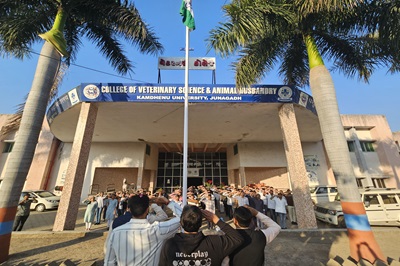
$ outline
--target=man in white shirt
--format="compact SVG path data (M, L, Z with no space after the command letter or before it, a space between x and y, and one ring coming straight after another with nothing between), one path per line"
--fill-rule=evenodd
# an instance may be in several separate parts
M275 203L275 211L277 215L278 218L279 216L279 222L282 229L287 229L286 224L286 206L288 205L286 199L283 195L282 191L279 191L277 197L275 196L271 198Z
M274 194L273 190L271 189L269 193L269 194L266 195L267 199L268 213L269 211L270 218L276 222L277 218L276 220L275 205L275 201L273 200Z
M240 207L247 205L249 205L249 201L247 197L245 197L245 192L243 191L241 191L239 196L236 196L235 198L237 201L237 206Z
M156 221L151 224L146 218L149 211L149 198L145 195L140 195L132 196L128 201L128 206L133 216L130 222L120 226L111 231L106 244L106 252L104 261L104 265L133 265L137 266L158 265L162 244L168 239L174 236L180 226L180 217L178 216L163 222ZM181 214L173 209L175 215ZM173 205L179 208L178 204Z

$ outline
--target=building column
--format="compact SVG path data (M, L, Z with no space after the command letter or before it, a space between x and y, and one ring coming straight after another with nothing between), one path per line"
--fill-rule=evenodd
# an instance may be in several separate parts
M142 188L142 184L144 169L144 167L139 167L138 170L137 183L136 187L138 188L136 189L140 189Z
M150 173L149 191L153 194L154 190L153 192L155 186L156 172L155 170L151 170Z
M245 168L243 167L239 167L239 180L241 187L243 187L247 185L246 183Z
M364 176L366 181L362 181L364 189L365 188L367 188L374 187L369 169L368 168L366 160L362 150L360 141L357 135L356 129L353 126L349 131L351 139L354 141L355 149L355 154L360 171Z
M293 196L297 219L298 227L302 229L317 228L317 225L309 188L309 183L305 166L303 153L293 104L283 104L279 110L279 115L285 151L292 188Z
M235 185L235 173L234 169L230 169L229 171L228 169L228 184L226 185L230 186Z
M82 102L81 108L75 134L66 175L65 182L60 202L53 228L53 231L74 230L76 222L80 201L81 193L86 172L87 163L89 155L97 114L97 106L91 103Z

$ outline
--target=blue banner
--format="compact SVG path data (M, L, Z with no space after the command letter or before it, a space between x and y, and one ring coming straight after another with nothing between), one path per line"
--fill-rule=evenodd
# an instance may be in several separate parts
M55 116L79 102L152 102L169 103L184 102L185 89L184 85L180 84L126 83L83 83L66 94L65 94L55 101L48 111L47 116L50 123ZM285 85L255 85L245 88L238 88L234 85L230 84L190 84L189 89L189 102L196 103L292 103L301 105L316 114L316 111L312 97L306 93L291 86Z
M315 108L311 97L307 94L290 86L284 85L255 85L245 88L236 88L236 86L231 84L191 84L189 87L189 102L213 102L264 103L296 103L301 105L314 112ZM140 83L82 83L79 97L82 101L105 102L183 102L185 89L184 85L178 84L162 84Z

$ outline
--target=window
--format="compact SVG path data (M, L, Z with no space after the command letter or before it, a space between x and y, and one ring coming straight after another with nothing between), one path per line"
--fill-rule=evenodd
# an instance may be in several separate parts
M325 187L320 187L316 193L317 194L324 194L328 193L328 189Z
M364 202L365 204L365 202L369 202L371 206L372 205L379 205L379 201L377 195L365 195Z
M150 156L151 150L151 146L147 144L146 145L146 152L145 150L146 155Z
M375 151L373 146L373 142L369 141L360 141L361 148L363 152L373 152Z
M338 192L336 187L331 187L330 189L330 193L337 193Z
M382 199L385 204L397 204L397 200L396 199L395 194L381 194Z
M227 158L225 153L190 153L188 156L188 168L195 168L198 174L195 176L188 176L188 185L194 185L203 184L208 180L215 185L228 184ZM183 164L183 156L178 153L159 153L158 161L157 182L156 187L163 187L167 192L171 192L175 187L182 186Z
M356 181L358 188L363 188L363 186L362 182L363 178L356 178Z
M354 141L347 141L348 148L349 152L355 152L355 145Z
M383 178L373 178L372 181L375 188L386 188L385 182Z
M396 146L399 153L400 153L400 146L398 141L395 141Z
M4 142L4 145L2 153L10 153L12 151L14 144L14 142Z
M234 150L234 155L238 154L238 146L236 143L233 148Z

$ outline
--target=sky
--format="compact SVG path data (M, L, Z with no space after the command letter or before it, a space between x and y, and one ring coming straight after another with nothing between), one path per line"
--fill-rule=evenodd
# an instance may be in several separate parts
M385 115L392 131L400 131L399 101L400 97L400 73L394 74L388 74L386 69L380 69L373 74L368 85L356 79L350 79L338 72L331 72L336 90L340 114L362 114ZM135 46L124 46L126 53L135 66L134 73L129 76L122 77L111 67L105 58L93 44L84 39L83 45L78 52L77 59L68 69L59 90L59 96L81 83L101 82L150 83L158 83L157 56L147 55L141 55ZM181 21L179 11L181 0L156 0L150 1L140 0L134 2L145 22L150 25L159 38L165 49L161 56L172 57L185 57L185 53L179 50L185 47L185 28ZM231 66L234 58L221 58L212 51L208 52L206 43L210 30L216 27L219 22L224 22L223 12L221 8L228 0L193 0L193 6L196 24L196 30L190 34L190 48L195 49L189 53L191 57L216 57L216 84L235 84L234 78L235 74ZM22 60L10 58L0 58L0 114L7 114L14 113L18 105L23 102L30 89L38 58L35 53L30 58ZM184 84L184 71L174 70L162 70L161 75L161 83L169 83ZM189 83L198 84L209 84L213 81L211 71L193 71L189 75ZM271 71L259 84L282 84L282 80L275 71ZM42 42L37 42L31 49L36 53L40 53ZM310 88L302 88L306 93L311 94Z

